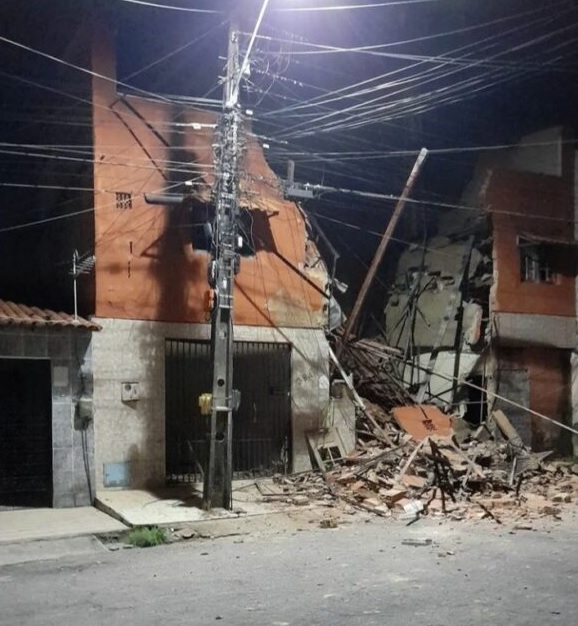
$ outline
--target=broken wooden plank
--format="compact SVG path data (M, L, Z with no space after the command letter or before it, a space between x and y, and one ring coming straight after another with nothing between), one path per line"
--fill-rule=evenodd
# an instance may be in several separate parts
M422 489L426 486L428 482L426 478L414 475L407 474L402 477L401 481L405 486L417 489Z
M344 346L347 342L352 331L357 321L365 300L392 236L398 222L401 216L406 203L428 153L426 149L422 148L418 156L404 188L389 221L361 287L351 312L346 321L342 336L337 347L337 357L339 357Z
M400 489L393 488L389 489L383 489L378 492L384 499L387 505L390 507L400 500L406 498L407 492L405 489Z
M479 465L478 465L473 461L451 441L450 441L449 445L451 446L460 459L461 458L477 476L485 480L485 476ZM447 451L441 451L441 454L445 455Z
M516 448L525 449L524 442L506 415L500 410L496 410L491 413L491 419L493 419L504 436L510 444Z
M420 451L430 439L426 438L419 442L407 460L405 464L399 473L396 479L396 482L401 482L401 480L408 470Z

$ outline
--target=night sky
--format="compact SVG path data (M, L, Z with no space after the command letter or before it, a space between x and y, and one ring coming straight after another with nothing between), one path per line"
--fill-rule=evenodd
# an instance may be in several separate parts
M255 109L256 131L271 139L270 159L275 163L294 156L300 173L312 182L361 186L388 191L387 178L401 184L412 161L412 157L340 159L338 152L389 152L418 150L423 144L432 149L480 146L513 142L522 134L552 124L576 125L578 6L568 1L541 2L536 0L432 0L358 9L293 11L289 10L385 4L376 0L271 0L261 33L271 39L257 41L249 102ZM104 3L115 10L119 27L119 78L127 77L175 49L205 34L201 41L126 81L142 88L170 93L219 96L215 79L223 70L217 55L224 54L226 32L225 15L198 15L152 8L116 0ZM436 159L434 179L440 193L458 194L464 182L464 163L473 159L457 152ZM215 8L241 4L254 10L243 14L241 28L252 29L260 0L232 3L187 0L172 6ZM346 109L375 99L374 109L368 103L364 114L348 123ZM340 52L324 50L321 46L345 48L381 46L370 51ZM367 93L357 95L351 86L364 81ZM316 105L290 110L315 98Z
M458 202L481 147L514 143L521 135L555 124L578 128L578 3L566 0L438 0L383 2L376 0L271 0L255 49L249 86L242 98L254 111L254 129L269 146L267 160L283 176L288 158L295 159L297 180L398 195L420 147L432 150L415 194L424 201ZM119 79L132 86L155 93L220 99L218 76L222 75L229 17L236 12L241 30L252 31L261 0L155 0L175 8L217 11L212 13L172 10L124 0L102 0L98 3L109 15L116 28ZM82 97L87 77L5 43L0 43L0 141L14 143L57 143L57 113L68 109L77 129L61 142L69 152L76 141L85 146L90 140L87 112L73 97ZM322 223L342 253L351 257L344 274L362 274L378 239L350 225L380 232L392 206L336 195L305 204L306 208L334 221ZM35 32L35 47L63 55L77 25L73 19L62 35L64 15L57 7L90 8L90 0L61 0L50 2L3 0L0 10L0 35L17 40L16 22ZM0 224L20 224L39 216L28 190L2 187ZM39 169L22 157L6 154L6 145L0 153L0 179L6 184L38 182ZM13 214L17 197L19 214Z

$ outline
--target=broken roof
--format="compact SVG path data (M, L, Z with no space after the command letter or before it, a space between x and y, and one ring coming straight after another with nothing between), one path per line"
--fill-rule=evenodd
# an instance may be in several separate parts
M66 327L97 331L101 329L100 325L79 316L75 317L69 314L36 307L32 307L0 299L0 326L48 327Z

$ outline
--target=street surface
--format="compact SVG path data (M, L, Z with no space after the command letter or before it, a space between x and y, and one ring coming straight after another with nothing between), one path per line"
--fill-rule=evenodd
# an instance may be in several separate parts
M100 546L90 554L76 554L54 559L0 567L0 625L52 626L205 625L217 623L252 626L374 625L467 626L474 625L543 626L576 624L578 609L578 525L574 521L545 530L514 530L488 522L437 522L422 520L409 527L400 522L378 520L343 524L332 530L305 524L302 530L295 527L275 532L188 541L154 548L108 551Z

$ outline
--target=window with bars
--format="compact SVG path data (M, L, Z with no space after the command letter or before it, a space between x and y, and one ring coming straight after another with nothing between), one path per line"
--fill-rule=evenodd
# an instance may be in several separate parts
M132 209L132 194L129 192L116 192L115 197L116 195L116 208L121 210L125 210Z
M555 284L558 282L558 274L552 269L552 255L550 254L549 247L541 243L533 242L520 238L518 244L520 255L520 265L521 275L520 277L522 282L536 283Z

